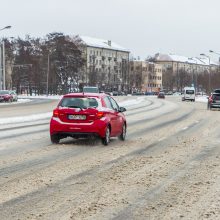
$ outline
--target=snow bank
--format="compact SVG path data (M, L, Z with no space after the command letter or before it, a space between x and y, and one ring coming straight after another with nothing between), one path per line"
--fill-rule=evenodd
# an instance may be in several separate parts
M52 112L48 112L46 113L36 114L32 115L16 117L4 118L0 118L0 125L9 124L16 123L27 122L32 121L36 121L42 119L48 119L52 116Z
M207 97L209 96L197 96L195 99L196 102L203 102L207 103L208 102L208 98Z
M39 95L41 96L35 95L37 96L33 95L34 96L26 95L19 95L18 98L23 99L53 99L58 100L62 98L62 96L58 95L47 95L49 96L43 95Z
M15 105L16 104L29 102L32 100L30 99L26 98L28 99L18 99L17 102L9 102L11 103L7 102L0 103L0 106L5 105Z

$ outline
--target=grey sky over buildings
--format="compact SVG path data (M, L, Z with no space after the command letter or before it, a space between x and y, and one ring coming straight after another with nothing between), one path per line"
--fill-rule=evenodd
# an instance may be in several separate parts
M42 37L49 33L56 31L66 34L76 34L111 40L128 49L136 56L140 56L145 59L148 55L153 55L158 52L165 53L173 53L188 56L199 56L200 53L208 53L209 49L220 52L220 46L219 42L220 36L220 15L219 11L220 7L220 0L120 0L38 0L12 0L7 1L0 0L0 28L10 24L13 27L9 30L0 31L0 37L24 37L27 33L34 37Z

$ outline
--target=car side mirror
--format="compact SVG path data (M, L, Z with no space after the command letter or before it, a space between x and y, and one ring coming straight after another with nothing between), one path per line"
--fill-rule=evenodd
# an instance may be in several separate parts
M123 107L119 107L119 112L125 112L126 110L127 109Z

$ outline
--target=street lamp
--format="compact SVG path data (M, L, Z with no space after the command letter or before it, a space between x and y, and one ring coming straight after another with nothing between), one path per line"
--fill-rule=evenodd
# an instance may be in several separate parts
M199 55L204 56L208 58L209 64L209 86L208 84L209 88L209 94L211 91L211 73L210 60L210 56L207 55L203 53Z
M5 44L3 39L2 44L1 46L0 44L0 68L1 72L0 77L0 83L1 89L5 90L6 86L6 81L5 66ZM4 30L5 29L9 29L12 27L10 26L5 26L5 27L0 29L0 31Z
M215 54L220 55L220 53L216 52L212 50L209 50L210 53L214 53Z
M216 52L212 50L209 50L210 53L213 53L220 56L220 54L220 53ZM219 70L220 68L220 57L219 58Z
M5 26L5 27L0 29L0 31L6 29L10 29L12 27L10 26Z
M192 81L196 90L197 93L198 89L197 82L198 84L197 80L198 78L197 74L198 75L197 67L198 63L197 59L195 59L192 57L187 59L194 61L196 63L191 63L196 65L196 69L193 68L193 72ZM194 70L196 70L196 74L194 76Z

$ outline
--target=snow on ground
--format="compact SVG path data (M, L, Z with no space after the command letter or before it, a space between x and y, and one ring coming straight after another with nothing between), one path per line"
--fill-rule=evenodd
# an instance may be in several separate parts
M207 103L208 99L207 97L209 96L197 96L195 99L196 102L203 102Z
M18 98L21 99L53 99L58 100L62 98L62 96L60 95L47 95L49 96L45 95L39 95L41 96L35 95L37 96L33 95L34 96L26 95L19 95Z
M4 118L0 118L0 125L9 124L16 123L27 122L32 121L36 121L42 119L48 119L52 116L52 112L46 112L48 113L36 114L26 116L16 117Z
M17 102L9 102L11 103L7 102L0 103L0 106L5 105L15 105L16 104L29 102L32 100L27 98L25 99L18 99Z

